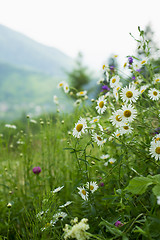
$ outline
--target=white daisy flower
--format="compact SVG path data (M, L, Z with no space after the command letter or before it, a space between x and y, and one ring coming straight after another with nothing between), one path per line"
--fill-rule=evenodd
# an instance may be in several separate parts
M100 78L97 82L98 86L99 85L103 83L105 79L104 78Z
M81 117L80 118L76 124L75 123L75 128L73 130L73 136L77 138L80 138L82 133L85 133L86 132L87 124L86 119L85 119Z
M100 158L105 160L106 159L110 157L110 155L108 154L104 154L106 155L102 155Z
M113 136L117 138L121 136L122 134L120 130L118 128L113 134Z
M69 92L69 87L68 83L65 83L63 86L64 92L67 93Z
M122 126L124 123L123 111L120 109L118 110L113 112L112 116L109 118L112 123L112 125L116 125L118 128L118 126Z
M125 120L125 124L127 122L132 122L136 116L137 114L137 112L131 104L127 105L129 106L125 105L122 107L123 115Z
M64 86L65 82L63 81L59 83L57 87L60 88Z
M64 186L60 186L62 187L55 188L52 192L51 190L51 193L56 193L60 191L61 191L61 188L62 190Z
M110 80L110 85L112 88L116 87L120 80L120 77L117 75L113 76Z
M93 123L99 122L99 120L101 116L96 116L98 117L93 117L91 121L90 120L91 125Z
M156 160L160 160L160 141L155 141L157 142L151 142L151 145L149 149L151 156L155 158Z
M129 88L127 85L124 89L123 87L120 94L123 101L124 102L128 102L126 103L131 102L136 102L137 98L138 100L139 95L139 91L137 90L136 89L134 86L130 86L129 84Z
M132 65L134 70L137 71L137 70L141 69L142 66L140 62L136 62L138 63L135 63Z
M109 69L109 65L107 64L103 64L102 68L104 72L108 71Z
M85 91L81 91L75 94L79 97L84 96L88 93L87 92L86 89Z
M106 103L106 98L105 100L104 96L102 96L98 98L97 103L96 109L98 113L99 114L103 114L106 110L107 109L105 105Z
M139 91L141 95L149 86L149 84L146 85L142 86L141 86Z
M14 125L9 124L5 124L5 127L13 129L14 129L18 128Z
M155 142L160 141L160 134L156 134L152 139L151 144L153 143L157 143Z
M153 89L149 89L148 94L150 98L150 99L155 100L159 100L160 96L160 91L155 88L151 88Z
M61 219L62 220L68 215L64 212L59 212L53 215L53 219L56 220Z
M78 187L76 188L80 191L78 192L82 198L83 199L86 201L88 200L88 193L84 187Z
M98 186L96 182L94 182L90 181L92 182L87 182L86 185L87 188L90 189L90 190L92 193L96 191L98 188Z
M155 74L153 78L153 82L154 84L159 83L160 83L160 74Z
M106 139L102 139L104 138L100 135L96 133L93 133L92 136L93 141L97 143L98 146L102 146L106 141Z
M108 166L108 163L112 164L117 160L115 158L110 158L106 163L105 161L104 166Z
M58 105L59 103L58 98L55 94L53 97L53 99L54 103Z
M142 83L143 79L142 80L139 76L139 78L136 78L136 80L132 82L135 86L138 86Z
M72 201L68 201L63 205L59 206L59 208L63 208L66 207L72 203Z
M121 134L128 134L132 133L133 128L127 123L126 123L122 126L121 126L119 130L120 130Z
M148 62L148 58L147 57L145 58L144 59L140 61L140 63L142 66L146 64Z

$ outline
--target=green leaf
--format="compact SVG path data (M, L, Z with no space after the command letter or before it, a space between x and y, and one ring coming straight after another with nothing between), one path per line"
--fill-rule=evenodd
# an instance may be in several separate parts
M153 190L154 195L159 196L160 196L160 184L157 184L157 185L153 187L152 192Z
M126 189L128 191L134 194L143 194L146 190L149 185L153 184L153 180L151 178L143 177L134 177L136 178L132 179Z

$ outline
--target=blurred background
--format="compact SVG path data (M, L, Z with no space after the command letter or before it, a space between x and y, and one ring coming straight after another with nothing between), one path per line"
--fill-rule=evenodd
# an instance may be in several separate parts
M28 114L36 116L42 113L52 112L56 112L56 107L53 101L53 96L57 94L60 104L61 111L71 111L73 107L73 100L57 88L58 83L65 80L69 85L74 82L79 83L79 90L92 89L90 97L94 97L94 91L96 87L96 81L101 78L102 65L106 63L112 64L116 61L117 66L123 71L123 65L126 60L126 55L137 55L137 42L130 36L129 32L137 39L139 35L138 26L146 32L157 52L160 45L160 29L159 25L160 19L158 0L146 1L140 1L136 0L132 1L85 0L13 0L0 0L0 105L0 120L4 120L11 121L24 115ZM115 60L113 55L118 55Z

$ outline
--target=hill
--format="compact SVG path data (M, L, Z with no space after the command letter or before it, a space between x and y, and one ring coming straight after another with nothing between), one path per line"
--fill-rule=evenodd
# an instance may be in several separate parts
M3 62L18 66L19 67L36 71L56 76L64 76L64 70L70 70L73 63L73 59L62 52L55 48L46 46L37 42L22 34L4 26L0 24L0 61Z

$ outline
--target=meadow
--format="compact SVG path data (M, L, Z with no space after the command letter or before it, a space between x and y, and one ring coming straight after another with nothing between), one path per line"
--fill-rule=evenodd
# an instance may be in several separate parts
M96 99L88 99L87 92L84 88L79 93L64 81L58 84L59 91L63 91L65 95L75 96L74 111L68 114L59 112L59 98L54 95L54 101L57 108L57 114L45 114L35 119L27 115L23 122L19 120L9 123L2 122L0 128L0 240L28 240L51 239L55 240L68 239L84 240L88 239L107 240L160 240L160 234L160 127L159 123L160 115L160 74L157 70L158 66L153 65L149 40L145 39L144 32L139 29L140 39L136 40L144 53L141 59L134 56L127 56L124 65L124 72L127 68L127 74L122 76L121 72L115 66L103 65L101 72L102 76L97 83L97 89L100 85L102 89ZM91 104L86 104L87 100Z

